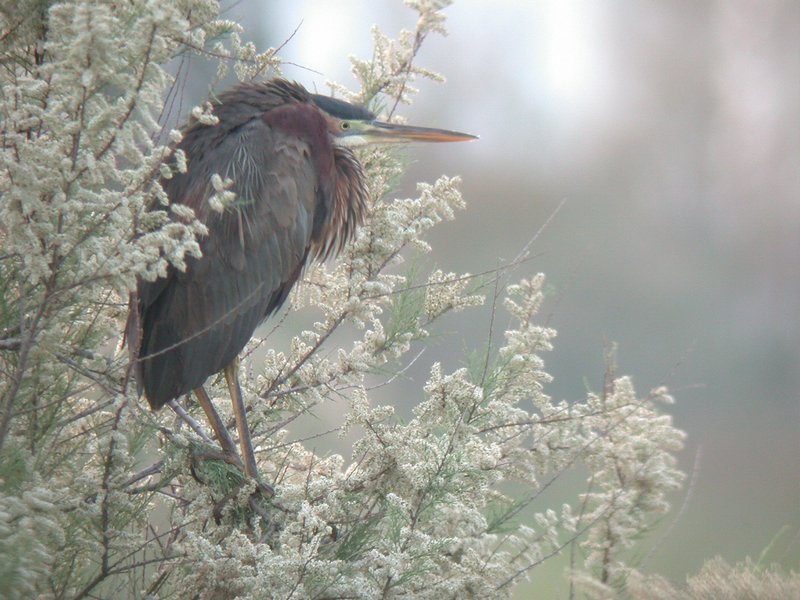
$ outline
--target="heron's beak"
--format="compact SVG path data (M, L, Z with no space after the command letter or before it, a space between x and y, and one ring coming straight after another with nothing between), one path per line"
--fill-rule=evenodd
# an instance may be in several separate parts
M364 124L361 134L368 143L438 142L458 142L478 139L478 136L454 131L439 129L395 124L378 121L371 121Z

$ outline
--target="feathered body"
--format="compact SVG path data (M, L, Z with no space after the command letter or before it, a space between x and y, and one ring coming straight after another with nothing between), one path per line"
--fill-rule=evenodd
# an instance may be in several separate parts
M263 320L282 306L308 260L335 255L353 235L366 210L367 194L361 167L352 151L334 143L338 120L329 115L368 120L375 117L365 109L330 98L309 94L302 86L282 80L272 80L265 83L239 85L212 101L219 124L206 126L195 120L185 127L178 147L188 155L188 170L161 182L171 202L189 206L208 229L208 235L200 239L201 258L188 258L185 273L170 267L167 277L138 285L137 328L128 332L130 345L138 351L137 382L154 410L203 384L206 378L232 363ZM215 193L210 181L214 174L232 179L236 200L221 213L210 209L208 199Z

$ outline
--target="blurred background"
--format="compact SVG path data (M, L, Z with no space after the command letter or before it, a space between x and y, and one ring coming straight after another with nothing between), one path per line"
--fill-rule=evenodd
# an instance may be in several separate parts
M555 380L547 392L556 399L578 400L602 386L604 345L617 342L619 373L632 375L640 393L668 384L678 402L667 409L689 437L680 462L690 477L643 568L679 582L716 554L733 563L749 556L796 569L800 566L800 3L794 0L656 1L624 0L593 2L576 0L496 1L460 0L447 9L449 37L429 37L416 62L446 75L446 85L418 82L421 91L414 105L400 110L412 123L479 133L479 143L409 148L412 163L398 195L413 195L415 181L434 181L441 173L462 175L467 210L433 232L433 261L444 270L480 272L511 259L552 216L532 247L535 258L517 271L516 277L545 271L551 290L541 319L559 331L554 351L543 358ZM262 49L283 44L286 76L325 93L328 79L354 87L347 56L370 57L373 22L392 37L415 26L415 13L396 0L322 2L250 0L228 4L225 15L247 26L244 36ZM464 350L481 349L486 339L486 323L473 317L445 322L445 340L429 350L408 373L411 392L387 390L382 402L414 403L432 362L441 359L449 370L462 365ZM198 101L208 89L196 73L188 81L199 78ZM531 590L542 590L537 570Z

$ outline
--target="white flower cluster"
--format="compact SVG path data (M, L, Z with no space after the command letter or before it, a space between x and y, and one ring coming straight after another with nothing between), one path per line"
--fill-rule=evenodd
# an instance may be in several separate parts
M214 173L211 178L211 185L214 192L209 198L208 202L210 209L220 214L236 200L236 193L230 190L234 182L229 178L223 180L219 174Z
M636 398L627 378L616 380L613 393L598 407L599 397L593 395L584 403L555 403L542 392L549 380L539 354L550 349L555 332L536 323L535 317L543 299L541 274L510 287L505 305L517 322L493 360L480 370L459 369L449 374L434 363L421 400L407 424L398 423L390 406L373 405L363 376L385 360L387 338L373 302L382 295L347 303L352 287L334 285L340 270L316 272L317 295L305 294L306 302L318 301L329 317L317 330L296 337L291 356L268 355L268 377L259 380L259 392L267 384L273 397L294 398L294 411L302 411L341 390L350 403L341 434L357 434L351 463L336 455L323 458L299 444L287 442L286 431L271 440L262 439L266 459L262 466L277 486L269 519L251 518L254 535L243 536L235 530L218 539L219 531L194 531L181 548L205 566L186 573L185 585L203 597L209 581L236 591L242 598L258 598L265 588L277 595L352 597L506 597L530 570L572 542L590 549L584 568L603 577L597 556L618 556L666 507L664 496L681 480L672 453L680 448L682 436L652 405L663 389L642 401ZM578 461L592 468L591 493L557 510L545 509L528 517L533 526L520 523L521 503L500 490L511 481L529 490L532 498ZM354 306L371 306L363 337L349 352L341 348L334 358L317 359L320 338ZM256 399L251 408L265 429L277 416ZM417 304L415 325L425 322L425 304ZM208 503L199 523L212 516L214 504ZM616 528L622 537L609 541L609 530ZM370 289L362 272L358 290ZM454 280L436 271L432 280ZM196 523L198 505L186 517ZM375 263L361 256L364 267ZM397 352L409 350L407 342Z
M591 429L590 451L585 453L584 462L592 474L592 487L582 498L584 512L580 519L582 523L592 523L587 538L581 544L587 554L584 567L597 574L601 582L613 581L628 570L623 560L623 551L629 549L654 520L669 510L666 494L679 488L684 475L677 468L675 453L683 447L684 433L674 428L670 416L659 413L656 402L673 403L665 388L656 388L644 399L637 398L630 378L622 377L613 380L602 395L590 395L584 408L586 427Z
M340 86L332 84L332 88L342 92L351 100L370 101L380 93L395 99L395 107L398 103L410 104L413 96L419 91L411 85L417 76L442 83L445 79L437 72L418 66L415 62L416 55L428 35L432 33L447 35L446 20L443 9L451 4L450 0L405 0L405 3L419 14L415 31L402 30L396 40L381 31L376 25L372 27L373 47L373 57L368 60L351 57L352 72L362 85L362 92L358 94L349 94ZM390 114L395 113L392 107Z
M154 279L165 274L169 265L184 269L186 257L200 255L196 237L206 233L189 208L169 205L158 180L186 167L186 157L172 150L181 132L163 132L162 120L171 105L164 100L181 92L162 66L191 49L205 53L208 42L239 28L218 20L219 6L214 0L163 0L38 2L21 1L7 5L0 14L0 270L0 597L137 597L148 592L129 588L128 575L154 559L149 550L152 537L148 489L132 494L136 484L130 478L145 440L152 441L155 423L132 402L126 353L118 351L129 294L139 278ZM232 42L224 47L230 58L244 62L253 73L269 61Z

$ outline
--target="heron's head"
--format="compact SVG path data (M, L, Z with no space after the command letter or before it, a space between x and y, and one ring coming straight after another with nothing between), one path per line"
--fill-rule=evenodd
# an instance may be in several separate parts
M326 96L313 94L311 97L313 101L327 116L329 129L336 145L350 147L368 144L386 144L416 142L457 142L478 139L474 135L448 130L395 124L377 120L376 116L365 108Z

